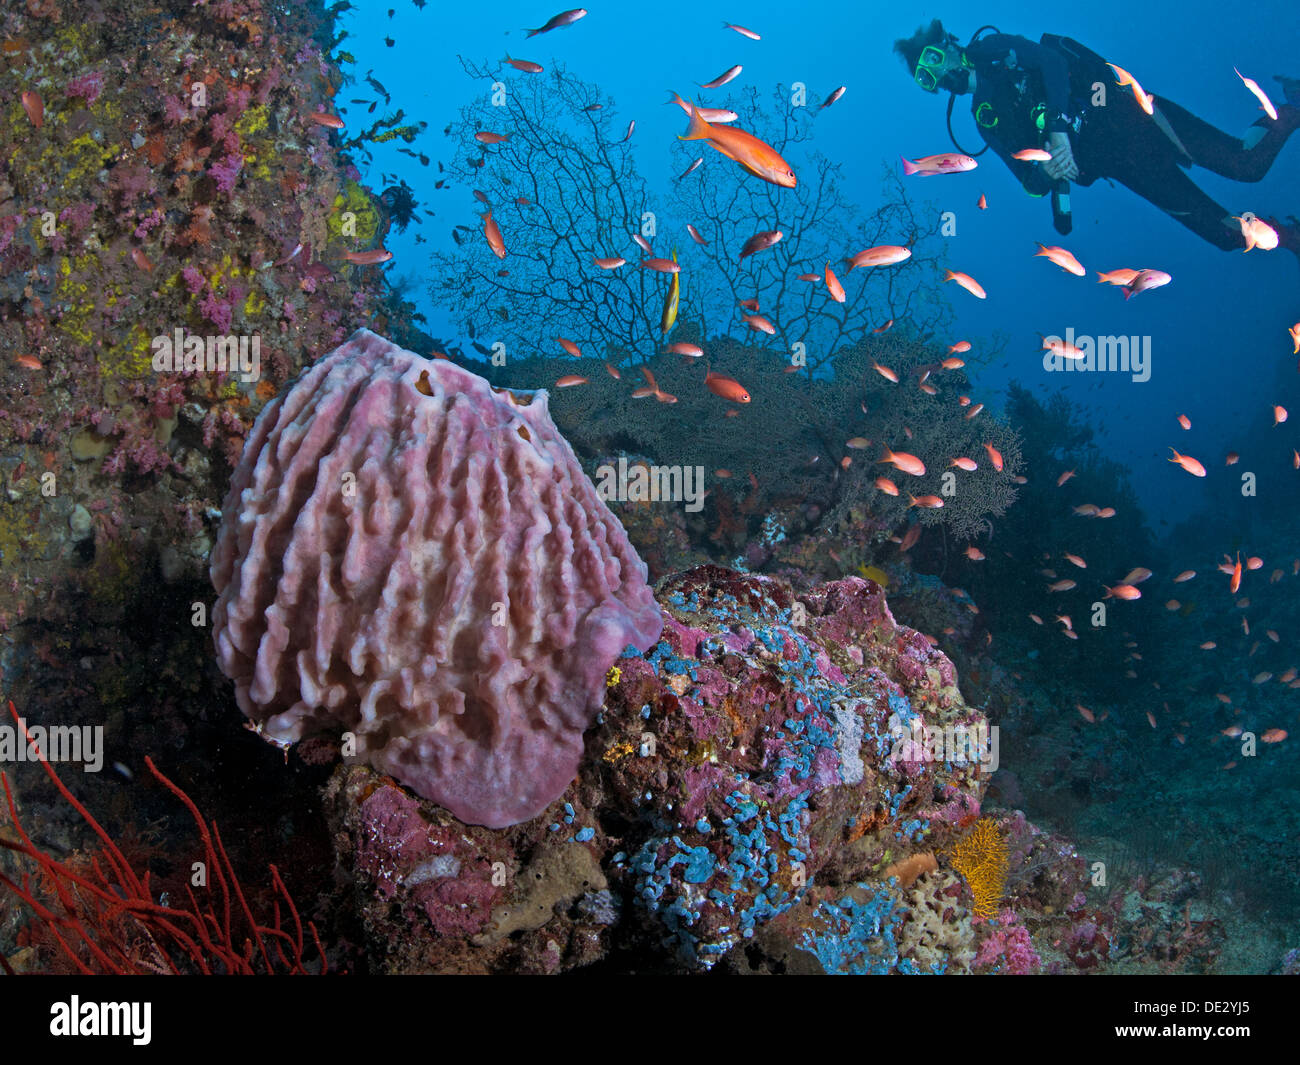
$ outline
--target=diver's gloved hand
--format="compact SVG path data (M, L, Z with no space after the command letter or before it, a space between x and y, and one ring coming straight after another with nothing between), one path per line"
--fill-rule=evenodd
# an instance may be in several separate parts
M1045 173L1050 179L1072 181L1078 177L1079 171L1074 159L1071 145L1068 134L1064 132L1053 132L1048 136L1046 148L1052 153L1053 158L1042 165Z

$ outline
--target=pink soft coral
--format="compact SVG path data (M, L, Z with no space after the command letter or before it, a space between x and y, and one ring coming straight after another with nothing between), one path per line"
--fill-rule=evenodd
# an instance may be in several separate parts
M981 944L976 959L976 967L1012 975L1025 975L1037 972L1042 964L1035 950L1029 933L1012 909L1004 909L999 916L989 923L993 927Z

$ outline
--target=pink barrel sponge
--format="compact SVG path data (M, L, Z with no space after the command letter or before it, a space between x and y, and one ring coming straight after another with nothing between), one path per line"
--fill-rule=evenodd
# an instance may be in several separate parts
M363 329L309 370L260 414L233 477L209 571L219 597L213 614L218 663L235 684L238 705L262 736L284 747L312 733L353 734L356 754L469 823L501 828L535 817L562 794L577 773L585 731L601 706L609 667L630 644L644 651L658 640L663 620L638 556L549 417L547 393L508 392L445 360L427 360Z

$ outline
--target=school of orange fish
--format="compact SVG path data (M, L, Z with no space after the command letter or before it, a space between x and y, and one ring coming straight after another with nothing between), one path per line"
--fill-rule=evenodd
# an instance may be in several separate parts
M682 141L701 141L753 177L783 188L797 187L795 171L772 146L732 124L739 117L734 111L698 105L673 92L672 99L689 117ZM706 361L702 387L728 404L747 404L752 396L739 381L709 369L704 349L696 344L666 341L677 320L681 268L675 258L656 257L649 241L638 232L629 235L643 254L637 267L669 275L661 323L666 352ZM1126 299L1168 284L1171 274L1154 268L1122 268L1098 273L1098 282L1121 288ZM943 153L901 161L904 175L926 177L966 173L978 168L976 159L960 153ZM858 268L880 269L906 261L913 252L902 245L881 245L846 257L845 278ZM1112 585L1100 584L1105 600L1130 601L1142 598L1139 586L1155 575L1139 565ZM1264 568L1263 558L1236 554L1217 566L1227 578L1226 595L1235 596L1242 590L1244 574ZM1262 220L1246 214L1238 219L1247 250L1277 248L1279 235ZM933 370L954 370L966 365L958 356L972 349L964 339L949 346L949 355L936 367L919 371L916 386L933 397L939 392L930 379ZM828 299L842 304L849 298L843 283L828 261L820 272L798 274L797 281L823 285ZM884 452L879 461L907 476L924 476L927 466L920 457L882 445ZM1039 244L1036 254L1076 277L1087 277L1083 265L1064 247ZM484 241L499 260L508 258L507 242L489 207L482 216ZM763 253L785 238L782 230L756 232L740 249L739 260ZM661 390L651 370L642 366L644 384L632 390L631 397L673 404L678 398ZM773 323L760 314L758 300L742 300L738 315L752 331L775 334ZM1131 73L1112 64L1120 87L1130 87L1142 110L1152 115L1152 98ZM1074 344L1039 334L1043 348L1068 361L1086 357ZM527 35L531 37L576 23L588 13L580 8L561 13ZM1198 479L1208 476L1203 462L1172 447L1169 461ZM980 300L988 298L984 287L967 273L947 269L943 276ZM1041 570L1048 595L1077 589L1077 582L1049 568ZM1300 690L1300 674L1293 666L1277 676L1263 670L1252 678L1256 686L1275 681ZM600 271L615 271L629 264L624 256L607 249L589 260ZM1115 508L1086 502L1072 507L1074 515L1103 520L1115 516ZM378 249L346 256L350 262L368 266L386 261L392 253ZM708 91L731 83L744 69L739 63L699 86ZM1236 72L1269 116L1276 120L1274 106L1257 83ZM1042 148L1030 146L1013 154L1016 159L1040 164L1053 158ZM543 73L541 64L508 56L502 62L525 74ZM945 505L941 496L909 494L910 506L935 509ZM474 138L486 148L506 141L511 134L481 129ZM1079 639L1068 613L1052 614L1062 638ZM35 94L23 94L23 104L34 125L41 125L41 105ZM891 538L906 552L917 542L921 527L913 523L902 537ZM336 129L344 125L339 116L319 111L308 116L311 121ZM969 472L979 468L975 458L951 456L946 467ZM1286 740L1288 730L1274 726L1263 731L1259 739L1268 745ZM900 496L897 482L881 475L873 484L882 494ZM572 374L559 377L554 387L567 388L588 384L588 378ZM762 35L742 26L725 23L724 28L757 43ZM889 367L873 362L873 369L888 381L901 386L899 375ZM988 460L997 472L1003 469L1002 457L991 443L984 444ZM1088 568L1085 558L1063 550L1059 556L1079 571ZM1106 718L1079 703L1078 713L1089 724ZM567 338L554 338L570 356L581 356L579 346ZM1274 427L1287 422L1288 411L1278 404L1271 411ZM1300 354L1300 324L1288 328L1294 355ZM845 442L850 451L870 447L870 439L854 437ZM961 395L968 420L984 408ZM1191 581L1198 576L1190 568L1171 578L1174 585ZM686 231L699 246L708 243L693 224L685 224ZM973 544L963 554L973 564L986 558ZM819 107L831 106L847 92L841 85ZM1233 724L1221 734L1233 738L1242 735L1242 727ZM1180 413L1176 420L1183 431L1191 430L1190 420ZM1132 660L1142 660L1135 641L1127 644ZM1056 480L1061 489L1075 473L1069 469ZM1283 579L1283 569L1276 568L1269 579L1274 585ZM701 155L680 177L685 177L704 163ZM1164 605L1177 612L1183 604L1171 597ZM1216 699L1231 707L1232 697L1220 691ZM1146 713L1153 730L1161 724L1153 712ZM1300 471L1300 451L1293 449L1293 467ZM980 211L989 208L983 193L975 204ZM618 368L605 363L611 377L621 379ZM1217 649L1215 640L1199 645L1206 652ZM1292 577L1300 575L1299 557L1291 565ZM1034 624L1045 625L1042 615L1029 613ZM1241 615L1243 633L1250 634L1248 617ZM892 319L872 332L882 333L894 325ZM1240 458L1234 451L1224 464L1233 466ZM1269 629L1267 639L1278 644L1280 635ZM633 120L622 140L630 139L636 126ZM1185 732L1176 731L1176 742L1186 743ZM840 462L846 469L853 460L847 453ZM1242 598L1235 605L1245 610L1250 600ZM728 479L731 471L717 470L715 475ZM1251 658L1260 646L1257 641L1246 656ZM979 610L963 591L968 607ZM487 206L486 195L474 193Z

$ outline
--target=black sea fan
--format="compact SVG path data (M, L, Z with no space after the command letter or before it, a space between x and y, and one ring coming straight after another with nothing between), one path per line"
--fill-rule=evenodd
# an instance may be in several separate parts
M415 210L419 205L414 196L411 187L403 180L399 184L390 186L381 193L380 200L388 214L390 220L401 233L413 221L417 223L421 221Z

